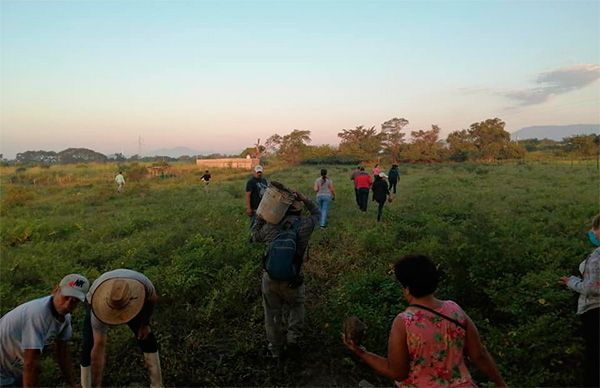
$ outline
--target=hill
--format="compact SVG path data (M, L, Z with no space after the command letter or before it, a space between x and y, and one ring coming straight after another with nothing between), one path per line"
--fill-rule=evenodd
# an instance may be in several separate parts
M185 147L179 146L181 147L169 148L164 148L148 151L143 153L147 156L166 156L176 158L186 155L189 156L193 156L202 154L202 152Z
M514 140L533 139L533 138L542 139L546 138L547 139L559 141L566 137L585 134L596 134L600 133L600 124L577 124L575 125L557 125L535 126L525 127L516 131L511 134L511 138Z

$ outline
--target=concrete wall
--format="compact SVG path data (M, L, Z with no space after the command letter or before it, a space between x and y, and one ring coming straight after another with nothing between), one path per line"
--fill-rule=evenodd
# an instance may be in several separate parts
M227 158L225 159L196 159L196 163L198 167L213 168L233 168L251 170L257 165L261 163L259 159L233 158Z

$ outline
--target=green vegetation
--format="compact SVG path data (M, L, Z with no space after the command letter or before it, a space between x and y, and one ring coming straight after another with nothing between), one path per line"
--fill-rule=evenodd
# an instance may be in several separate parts
M122 267L143 271L156 285L161 297L152 323L160 344L165 384L176 386L354 385L363 378L379 385L390 385L356 360L342 345L339 336L344 317L355 314L369 326L365 346L382 354L386 350L387 336L393 317L407 305L391 271L391 263L404 254L419 252L436 258L444 274L438 296L455 300L471 315L510 386L570 386L580 384L582 344L577 335L579 321L575 315L577 295L557 284L561 275L575 274L580 261L592 250L584 235L594 214L598 212L598 171L595 163L549 163L492 165L468 164L402 165L398 198L385 207L382 223L375 223L376 209L371 202L368 214L357 211L349 175L353 166L306 166L279 170L268 164L265 175L309 194L320 167L327 167L339 193L330 212L330 228L314 232L307 267L307 322L304 358L298 366L277 370L266 357L259 277L262 246L248 244L248 221L244 214L243 189L248 172L214 169L209 194L204 193L199 181L201 170L192 165L174 164L168 177L145 178L142 163L55 166L48 168L1 168L1 208L0 314L21 303L48 294L54 284L67 273L79 272L93 280L104 271ZM119 327L110 332L105 385L118 386L147 382L141 355L126 327ZM46 358L41 384L52 387L60 383L58 367ZM77 361L83 310L75 313L73 350ZM124 194L116 193L112 176L122 169L127 180Z

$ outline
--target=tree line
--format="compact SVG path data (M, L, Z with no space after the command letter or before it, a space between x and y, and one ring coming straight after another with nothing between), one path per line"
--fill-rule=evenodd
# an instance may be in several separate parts
M437 125L432 125L430 130L405 130L410 121L404 118L395 117L382 123L380 127L359 125L351 129L343 129L337 135L340 140L339 146L323 145L315 146L311 145L311 131L295 129L284 135L275 134L266 139L262 146L259 139L255 145L247 148L238 155L230 155L218 154L190 156L186 155L176 158L165 156L143 157L139 155L134 155L128 158L119 152L108 157L87 148L70 148L60 152L48 151L28 151L17 154L15 161L8 161L0 156L3 164L36 164L43 165L118 161L168 162L177 161L194 161L197 157L206 159L230 157L272 157L282 159L293 164L303 163L354 164L361 161L372 161L384 158L394 163L427 163L449 161L459 162L468 161L494 162L499 160L522 159L527 153L542 158L554 157L589 158L598 157L600 149L600 135L578 135L567 137L560 141L532 139L512 141L509 133L505 129L505 122L498 118L489 119L471 124L469 128L452 132L443 140L440 136L441 128Z
M505 130L505 122L498 118L489 119L471 124L469 128L452 132L443 140L440 136L441 128L437 125L432 125L430 130L415 130L408 132L404 129L409 123L408 119L395 117L383 123L378 130L375 126L367 127L361 125L351 129L343 129L338 135L340 142L338 148L329 145L311 146L311 130L294 130L286 135L274 134L267 139L264 146L249 147L241 155L279 157L291 163L302 163L321 162L338 163L362 161L371 161L385 158L394 162L434 162L453 161L457 162L472 161L494 162L499 160L522 159L526 154L534 152L541 153L547 157L568 157L589 158L599 156L600 135L578 135L565 138L561 141L531 139L519 141L511 141L510 133Z

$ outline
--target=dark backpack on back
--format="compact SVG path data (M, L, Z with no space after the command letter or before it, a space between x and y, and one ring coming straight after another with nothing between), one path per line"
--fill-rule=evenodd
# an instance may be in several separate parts
M298 233L300 226L300 217L292 223L285 223L281 226L275 239L269 243L265 256L265 268L271 279L281 281L292 281L298 277L300 270L300 260L297 260L297 252L296 254Z

